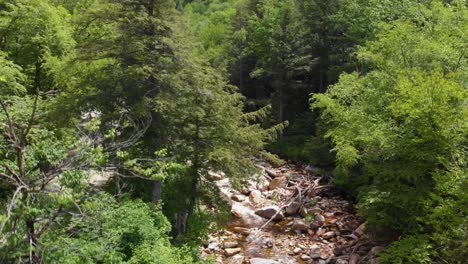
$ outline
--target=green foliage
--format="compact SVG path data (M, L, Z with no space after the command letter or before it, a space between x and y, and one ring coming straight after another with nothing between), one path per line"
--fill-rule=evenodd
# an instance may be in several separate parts
M429 242L427 237L420 235L406 237L396 243L390 245L384 253L380 256L380 260L383 263L401 264L408 263L416 263L427 264L434 263L431 258L430 254L428 253L432 251L432 247Z
M171 226L159 209L154 206L142 202L138 200L127 200L117 203L109 194L101 194L94 197L87 198L79 208L84 217L72 219L69 224L56 229L42 238L42 242L44 246L44 255L47 262L74 263L94 263L98 262L107 263L190 263L194 262L180 250L170 245L167 235Z
M466 213L448 205L454 203L466 203L466 196L454 191L466 185L466 163L466 121L468 114L466 106L466 58L464 54L466 38L461 32L467 30L466 9L460 2L449 7L436 1L428 4L414 4L419 13L410 19L402 18L394 22L380 25L376 41L368 42L357 55L372 69L363 75L356 73L342 75L338 83L330 87L326 94L313 95L313 107L322 109L322 118L328 122L329 128L327 135L334 143L337 160L337 174L342 183L352 186L360 185L360 211L367 219L371 227L390 233L408 235L391 245L382 257L383 263L432 263L432 259L448 257L444 251L450 242L441 240L440 232L446 238L452 234L454 243L460 243L456 237L455 232L463 232L463 225L459 217L466 217ZM454 190L445 189L446 182L453 182ZM462 258L452 256L451 261L458 263ZM412 254L407 253L413 247L418 248ZM440 226L441 220L443 216L444 227Z

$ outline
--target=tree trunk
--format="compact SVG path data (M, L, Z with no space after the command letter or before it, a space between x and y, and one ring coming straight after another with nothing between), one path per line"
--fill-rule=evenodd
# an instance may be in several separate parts
M192 178L190 196L189 206L188 209L187 218L186 220L191 216L193 215L197 200L197 193L199 178L200 160L199 156L200 146L200 121L197 119L195 122L196 129L195 133L194 152L194 157L192 169ZM188 227L188 223L184 226Z
M30 247L29 251L29 255L30 263L32 264L39 263L37 259L36 251L38 243L35 231L34 222L36 222L32 219L26 221L26 226L29 242L29 247Z
M162 196L162 181L160 180L153 180L152 189L152 195L151 200L153 203L157 203L161 200Z

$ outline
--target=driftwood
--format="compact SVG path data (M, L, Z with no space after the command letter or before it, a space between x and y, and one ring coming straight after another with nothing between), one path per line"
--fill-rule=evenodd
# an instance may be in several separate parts
M253 235L250 239L249 243L250 243L259 238L258 236L264 228L268 226L284 209L296 202L300 202L300 208L302 208L304 204L303 203L303 194L304 194L321 189L330 187L329 185L319 186L318 185L321 179L322 178L315 178L308 176L302 175L300 181L289 180L288 184L293 184L284 188L290 190L294 190L294 193L284 202L279 206L279 210L271 217L269 218L267 222L260 227Z

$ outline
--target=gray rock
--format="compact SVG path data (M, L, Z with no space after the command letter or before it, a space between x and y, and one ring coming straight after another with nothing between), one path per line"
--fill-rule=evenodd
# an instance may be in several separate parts
M240 244L236 241L225 241L223 244L223 245L225 249L228 248L234 248L238 246Z
M298 202L294 202L292 203L288 206L285 209L285 213L289 215L293 215L297 213L299 211L301 204Z
M292 226L292 230L299 232L307 232L308 228L309 230L309 225L308 225L304 222L302 220L296 219L293 224Z
M246 236L250 235L251 232L250 229L242 227L234 227L233 230L235 232L243 235Z
M254 190L250 192L249 197L250 201L254 203L254 204L258 204L261 203L262 199L262 195L260 191L258 190Z
M321 249L317 244L313 244L315 245L312 245L310 249L310 253L309 253L312 258L316 259L320 258L321 254Z
M324 223L325 221L325 217L323 215L317 214L316 213L315 220L321 223Z
M328 232L327 232L323 234L322 235L321 237L325 239L330 239L334 237L335 236L335 232L334 231L330 231Z
M207 248L212 251L216 251L220 249L219 247L219 243L217 242L211 242L208 246Z
M306 261L311 259L311 257L305 254L301 255L300 259L301 257L301 261L302 260Z
M244 225L248 227L252 227L261 226L265 221L263 218L258 215L251 209L237 202L233 202L231 209L231 214L240 219Z
M242 264L244 260L244 256L240 254L236 254L238 255L235 255L227 259L227 263L230 264Z
M250 260L250 264L280 264L280 263L274 260L261 258L253 258Z
M278 206L272 205L274 206L269 206L258 209L255 212L255 214L264 218L269 219L271 219L275 214L274 220L280 220L284 218L284 216L281 211L280 213L280 209Z
M230 256L232 256L241 252L241 248L229 248L225 249L225 255L229 257Z
M208 172L208 176L207 178L214 181L218 181L224 179L224 173L220 172L216 172L210 171Z

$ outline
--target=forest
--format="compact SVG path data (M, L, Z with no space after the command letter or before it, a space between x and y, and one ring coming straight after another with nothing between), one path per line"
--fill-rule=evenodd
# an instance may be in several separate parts
M320 264L464 264L468 258L468 3L463 0L0 0L0 264L15 263L139 263Z

